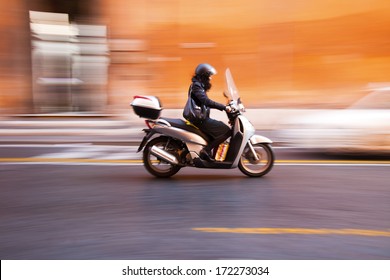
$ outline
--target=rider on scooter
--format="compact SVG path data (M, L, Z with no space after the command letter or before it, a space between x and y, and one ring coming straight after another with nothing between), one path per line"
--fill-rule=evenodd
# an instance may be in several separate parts
M211 87L211 76L216 74L217 72L213 66L204 63L198 65L195 70L195 74L192 78L192 84L190 88L191 92L191 96L197 105L206 107L208 113L206 119L202 120L192 120L192 124L199 128L203 132L211 137L212 139L204 149L199 153L201 158L208 161L214 161L214 157L211 151L217 148L220 143L221 143L231 136L231 129L224 122L213 119L209 117L209 109L214 108L220 110L231 111L230 107L214 101L207 97L207 93Z

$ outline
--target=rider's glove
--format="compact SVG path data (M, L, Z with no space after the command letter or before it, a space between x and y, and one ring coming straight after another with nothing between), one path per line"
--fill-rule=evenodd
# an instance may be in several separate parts
M233 111L232 110L231 105L230 107L229 105L225 107L225 111L229 113Z

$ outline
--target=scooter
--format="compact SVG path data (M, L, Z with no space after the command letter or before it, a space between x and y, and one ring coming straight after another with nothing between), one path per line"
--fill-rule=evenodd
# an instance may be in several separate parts
M215 153L215 161L207 161L200 158L200 151L210 142L210 137L191 124L181 119L159 117L162 110L159 98L152 96L136 96L130 105L138 116L146 118L145 122L148 128L143 130L146 134L139 147L137 152L143 151L143 162L146 169L149 173L157 177L170 177L174 175L183 167L189 167L219 169L230 169L238 167L242 173L250 177L260 177L270 172L274 164L275 156L271 146L272 141L266 137L255 134L255 129L248 119L244 116L245 108L241 101L229 67L225 72L226 89L224 93L232 110L227 114L232 130L230 141L221 144Z

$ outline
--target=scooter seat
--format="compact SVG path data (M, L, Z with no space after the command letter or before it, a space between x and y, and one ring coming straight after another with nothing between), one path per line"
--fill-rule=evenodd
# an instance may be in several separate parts
M206 140L208 143L211 139L211 137L204 133L199 129L191 125L187 125L185 121L181 119L167 118L163 117L165 118L160 118L171 124L171 126L185 130L196 134L200 136Z

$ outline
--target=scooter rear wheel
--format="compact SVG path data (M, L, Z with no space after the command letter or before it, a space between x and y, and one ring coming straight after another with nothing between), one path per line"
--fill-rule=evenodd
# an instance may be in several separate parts
M241 156L238 166L241 172L250 177L259 177L263 176L269 172L270 172L273 167L275 156L271 146L268 144L260 143L253 145L254 150L259 160L256 160L251 150L247 144Z
M181 168L180 166L172 164L161 159L155 156L151 152L151 148L154 146L164 150L169 153L173 155L177 155L177 153L180 149L179 145L172 139L162 136L153 139L145 146L143 154L143 159L144 165L147 171L151 174L157 177L164 178L170 177L177 173Z

